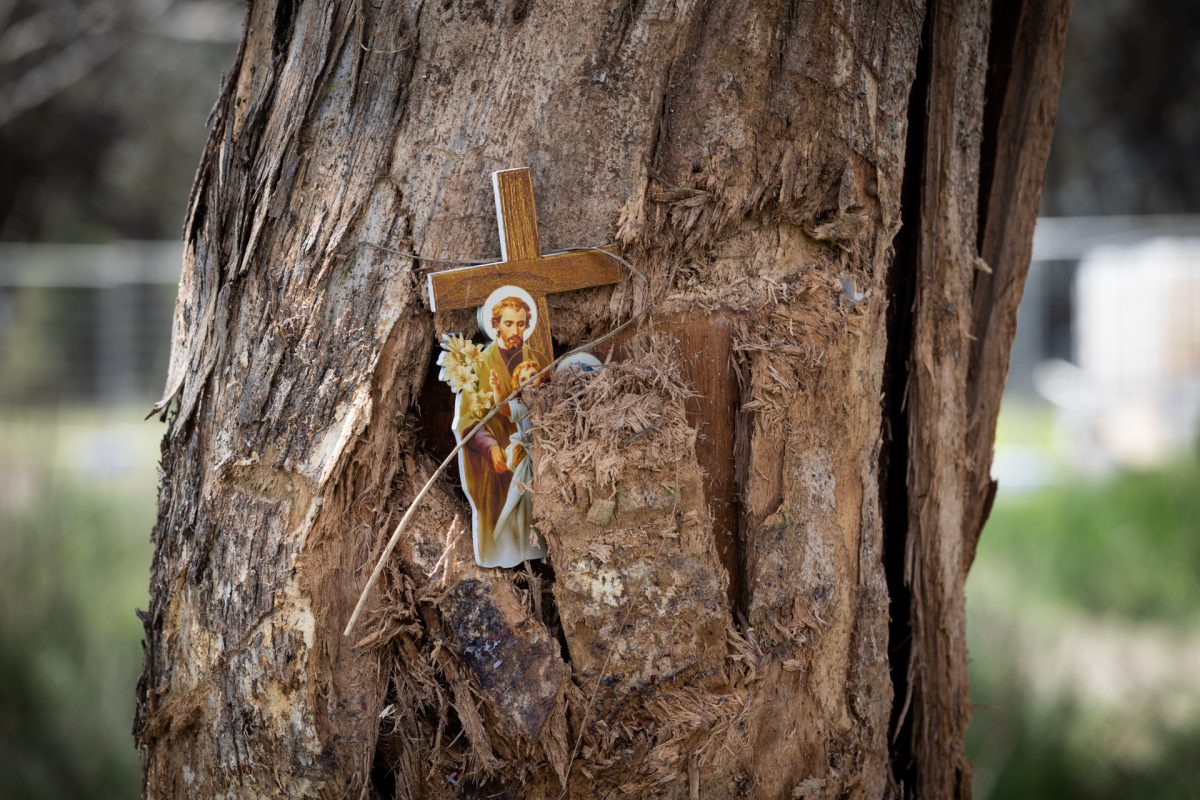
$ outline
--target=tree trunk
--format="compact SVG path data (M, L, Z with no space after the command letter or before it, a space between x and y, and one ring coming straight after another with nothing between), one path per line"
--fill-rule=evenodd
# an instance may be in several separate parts
M169 412L135 735L143 756L145 796L430 797L963 797L971 792L961 742L968 717L963 584L991 498L991 443L1054 116L1068 0L951 4L730 2L386 4L252 0L243 45L218 102L191 201L164 414ZM500 255L487 173L526 164L533 169L544 250L614 242L649 280L552 296L556 348L570 348L641 314L637 332L597 351L612 361L597 377L555 379L535 396L534 508L550 566L503 571L473 565L465 499L449 477L438 482L400 543L352 641L340 633L390 530L453 442L433 362L440 333L474 329L470 312L430 313L423 278L438 262Z

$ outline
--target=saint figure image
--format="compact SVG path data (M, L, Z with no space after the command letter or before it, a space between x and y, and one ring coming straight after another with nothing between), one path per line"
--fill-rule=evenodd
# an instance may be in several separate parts
M474 380L458 380L463 389L457 392L453 428L458 442L497 404L502 408L466 441L459 454L460 479L473 511L473 539L476 561L483 567L514 567L526 560L545 556L545 550L529 542L530 502L524 489L532 472L525 452L529 434L528 412L521 403L508 400L520 383L518 373L527 377L538 372L537 364L548 363L546 354L537 353L526 341L536 325L536 305L530 295L519 287L507 286L497 289L479 309L480 326L493 341L470 360ZM514 488L514 469L521 470ZM507 512L502 526L497 526L503 512Z

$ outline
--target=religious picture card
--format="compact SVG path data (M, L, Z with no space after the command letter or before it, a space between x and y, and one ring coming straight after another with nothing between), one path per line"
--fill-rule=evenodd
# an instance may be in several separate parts
M454 435L463 446L459 453L460 480L472 508L474 549L477 562L483 567L512 567L546 555L545 547L536 541L531 531L531 499L527 490L533 472L528 450L531 434L528 410L515 390L531 381L547 362L546 356L536 351L528 341L538 323L535 303L526 291L513 285L497 288L478 311L480 326L490 340L485 347L453 334L443 337L439 376L455 394ZM478 425L494 408L495 412L483 425Z
M553 355L546 295L618 282L620 275L617 264L605 251L588 248L542 256L530 170L510 169L491 174L501 242L500 262L445 270L429 275L428 291L432 311L476 307L478 326L489 342L482 346L460 335L448 334L441 339L440 376L455 394L454 434L459 444L460 481L472 507L474 548L477 562L484 567L511 567L546 555L544 544L536 541L531 528L531 503L528 488L532 473L528 450L531 434L528 411L516 390L551 363Z

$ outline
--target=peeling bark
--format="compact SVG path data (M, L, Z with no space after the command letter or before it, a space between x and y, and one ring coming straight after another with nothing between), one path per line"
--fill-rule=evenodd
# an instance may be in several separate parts
M990 444L1053 117L1066 3L1022 3L1017 24L996 25L990 4L728 2L395 4L253 0L241 49L216 107L184 230L185 255L163 413L168 415L135 737L143 755L145 796L419 797L492 796L862 797L970 795L960 741L968 715L962 586L986 508ZM616 242L649 280L552 296L557 348L571 347L643 312L641 329L603 349L611 365L593 378L560 378L535 391L535 512L550 564L518 570L480 570L471 559L467 503L448 477L437 484L391 560L354 643L339 636L374 558L449 442L448 398L430 377L437 336L474 327L470 312L430 313L422 279L438 262L499 253L487 173L521 164L533 167L545 249Z

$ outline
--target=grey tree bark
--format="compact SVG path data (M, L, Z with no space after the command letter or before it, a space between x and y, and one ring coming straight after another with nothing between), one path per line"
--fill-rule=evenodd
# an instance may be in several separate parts
M971 777L960 745L968 717L963 585L991 499L991 443L1053 122L1068 2L944 3L735 1L454 3L251 0L243 45L216 104L184 231L186 250L163 413L168 416L136 727L147 797L969 797ZM430 314L423 278L439 261L499 254L488 172L526 164L534 169L544 249L614 242L650 279L552 297L557 347L571 347L641 314L638 330L602 352L613 360L597 379L556 379L535 397L534 506L550 565L523 570L480 570L471 560L466 503L449 478L439 482L395 554L353 642L340 634L382 543L448 446L449 426L433 366L438 335L473 328L469 313Z

